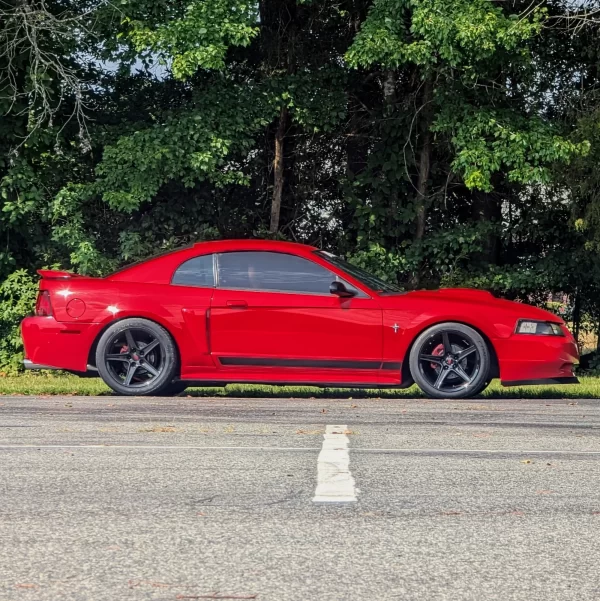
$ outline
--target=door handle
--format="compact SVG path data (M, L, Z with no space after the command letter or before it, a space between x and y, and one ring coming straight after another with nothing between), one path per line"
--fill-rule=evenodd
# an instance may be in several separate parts
M242 300L229 300L225 302L227 306L233 308L245 309L249 307L246 301Z

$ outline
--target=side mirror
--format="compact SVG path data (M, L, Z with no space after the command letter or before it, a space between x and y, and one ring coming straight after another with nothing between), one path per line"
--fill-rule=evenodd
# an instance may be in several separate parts
M338 281L333 281L330 286L330 293L337 296L341 298L350 298L355 296L356 292L347 289L343 283Z

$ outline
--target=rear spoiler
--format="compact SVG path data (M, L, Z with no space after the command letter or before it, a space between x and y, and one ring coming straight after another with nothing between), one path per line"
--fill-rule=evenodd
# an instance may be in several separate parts
M50 280L59 279L66 279L86 277L78 274L73 273L65 271L51 270L41 269L36 272L44 279Z

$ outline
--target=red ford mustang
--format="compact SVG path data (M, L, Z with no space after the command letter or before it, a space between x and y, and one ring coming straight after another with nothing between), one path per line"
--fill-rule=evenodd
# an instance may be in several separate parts
M577 383L572 370L579 357L576 343L562 320L549 312L524 304L497 299L487 292L469 289L447 289L405 293L333 255L309 246L280 242L251 240L203 242L128 267L104 278L94 278L43 269L35 315L22 321L26 368L67 370L81 375L98 375L117 393L129 395L173 394L190 385L223 385L227 383L257 383L352 387L407 387L414 382L431 398L464 398L479 394L493 378L500 378L503 385Z

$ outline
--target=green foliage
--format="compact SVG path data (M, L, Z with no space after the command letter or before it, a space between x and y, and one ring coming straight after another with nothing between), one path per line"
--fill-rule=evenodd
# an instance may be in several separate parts
M501 6L485 0L375 0L370 9L369 14L346 57L351 66L366 66L376 63L389 67L398 67L409 62L429 69L440 67L447 69L459 69L462 75L472 79L478 79L477 65L502 50L526 52L526 43L540 32L545 13L544 9L536 7L523 18L516 14L505 14Z
M471 279L470 284L477 288L489 288L500 289L497 282L488 273L475 278L473 259L483 248L483 244L493 227L492 223L467 227L461 226L454 229L442 230L427 237L420 245L404 244L394 251L389 251L382 244L372 243L366 248L353 253L349 258L351 262L377 275L383 279L402 286L407 286L410 275L421 265L431 273L431 277L446 287L461 286ZM508 285L501 289L503 293L511 291L512 287Z
M585 247L591 254L600 251L600 172L597 167L600 160L600 109L593 104L590 110L577 118L574 136L575 141L580 144L589 144L589 151L576 157L569 166L562 170L566 185L573 197L573 208L574 226L578 233L583 234L585 238ZM595 102L595 93L591 100Z
M191 77L199 68L221 70L225 68L225 57L230 46L248 46L259 30L257 24L258 19L257 4L252 2L225 0L188 0L184 9L177 7L183 14L179 15L167 15L165 21L151 28L146 22L127 18L126 23L131 26L127 34L137 50L141 52L148 50L159 55L164 64L170 64L175 77L181 79ZM134 9L137 3L133 2Z
M0 365L3 370L13 372L21 367L23 356L23 347L20 332L20 322L25 315L32 313L36 301L38 285L36 280L24 269L19 269L6 278L0 286Z
M151 200L165 183L176 179L189 188L198 182L207 181L219 187L235 184L248 185L248 176L228 158L232 153L243 154L249 152L259 129L267 125L277 110L274 99L261 90L222 85L213 81L210 88L196 94L192 107L175 115L166 115L150 126L119 138L116 143L105 147L103 157L96 169L98 177L91 187L114 209L126 211L137 209L141 203Z
M279 97L281 102L289 108L295 122L310 131L317 133L321 131L330 132L347 118L347 97L345 91L347 77L345 72L337 68L329 67L317 72L313 72L282 76L270 81L269 86Z
M562 162L567 163L575 156L584 156L589 152L590 144L586 139L577 143L559 135L552 126L536 116L523 116L506 111L499 111L455 104L449 97L432 127L432 131L448 133L456 153L451 167L463 176L467 188L493 191L492 176L500 171L511 182L526 184L551 182L552 168L555 163Z
M377 63L389 68L412 63L421 68L422 78L431 77L435 79L435 101L437 112L430 131L448 134L456 155L450 167L463 176L466 188L493 191L492 176L502 170L509 181L521 183L549 182L551 166L558 161L568 162L572 157L589 152L589 144L586 140L576 143L561 137L554 127L538 116L517 105L498 109L498 101L486 108L479 97L474 103L473 87L493 75L505 64L510 68L530 57L529 44L540 32L546 11L536 6L525 15L504 12L503 8L486 0L375 0L367 19L345 57L352 66L367 66ZM488 101L497 95L488 94Z

